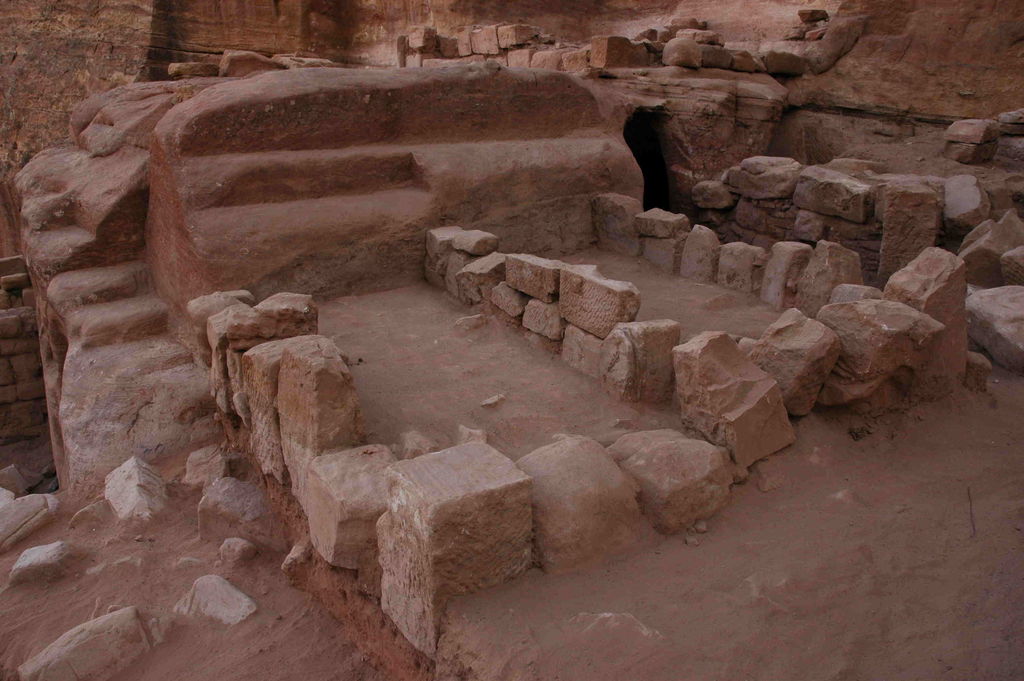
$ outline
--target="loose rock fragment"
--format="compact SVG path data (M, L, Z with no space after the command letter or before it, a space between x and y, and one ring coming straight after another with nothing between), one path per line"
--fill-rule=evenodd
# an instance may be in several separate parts
M256 612L257 606L254 601L223 578L217 575L207 575L197 578L191 588L175 606L174 611L183 615L195 617L199 616L211 618L229 626L234 625L244 620Z

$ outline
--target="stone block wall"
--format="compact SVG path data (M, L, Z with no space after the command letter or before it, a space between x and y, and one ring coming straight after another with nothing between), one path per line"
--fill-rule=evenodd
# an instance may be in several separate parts
M22 306L0 310L0 442L21 439L39 435L46 430L46 402L40 355L39 340L35 308Z

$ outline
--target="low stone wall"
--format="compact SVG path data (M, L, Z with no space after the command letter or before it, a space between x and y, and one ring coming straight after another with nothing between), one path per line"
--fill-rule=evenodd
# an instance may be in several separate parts
M941 177L891 174L878 162L840 158L820 166L805 166L792 159L777 157L752 157L725 171L721 180L703 182L693 187L693 201L700 209L696 219L711 226L724 240L745 242L767 248L776 242L786 240L815 243L823 239L842 244L860 256L864 278L870 283L880 284L929 246L942 245L956 247L969 231L991 216L999 217L1013 205L1006 189L982 186L974 176Z
M46 430L46 403L35 309L30 307L18 307L0 311L0 441L26 438L39 435Z

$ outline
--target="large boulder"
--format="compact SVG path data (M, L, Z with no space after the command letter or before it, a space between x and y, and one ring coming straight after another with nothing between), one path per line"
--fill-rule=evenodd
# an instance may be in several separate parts
M619 468L603 446L590 438L568 437L534 451L521 458L516 464L533 480L532 500L537 556L544 570L550 572L566 571L592 562L630 546L637 538L640 517L635 485Z
M988 288L1004 286L1001 258L1007 252L1024 245L1024 223L1014 210L1009 210L998 220L990 219L980 224L965 237L958 254L966 264L967 270L966 276L968 284Z
M697 521L709 518L727 502L733 476L732 467L727 450L704 441L688 438L678 431L668 429L632 433L622 436L608 449L625 472L636 481L640 489L640 503L643 512L660 533L673 534L687 529Z
M782 394L776 382L747 358L728 335L720 332L706 332L673 349L676 390L683 420L693 426L712 442L728 448L735 462L745 467L791 444L796 439L783 403Z
M136 607L130 606L103 615L72 628L18 667L19 678L23 681L77 681L82 680L105 681L125 669L152 648L153 643Z
M963 260L944 249L929 247L891 277L885 286L884 297L907 305L928 315L945 326L936 341L925 365L921 367L919 388L923 396L936 397L949 393L957 386L963 383L968 345L965 300L967 293L966 268Z
M806 317L798 309L789 309L770 325L747 353L752 361L776 380L782 393L784 403L788 412L794 416L806 415L812 410L820 391L840 354L840 341L834 332L822 323Z
M991 356L997 364L1018 374L1024 374L1024 286L1006 286L974 292L967 300L968 327L971 340L983 347Z
M849 303L830 304L820 310L817 319L837 333L842 347L835 369L829 376L819 397L819 403L827 406L856 405L872 410L888 407L899 397L908 393L913 388L920 371L927 361L937 338L945 327L931 317L902 303L888 300L867 299Z

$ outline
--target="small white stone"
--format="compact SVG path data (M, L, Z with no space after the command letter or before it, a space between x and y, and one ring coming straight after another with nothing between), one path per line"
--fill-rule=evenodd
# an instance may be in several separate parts
M215 575L207 575L197 578L188 593L175 605L174 612L189 616L203 616L211 618L229 626L239 623L257 611L257 606L254 601L222 577Z

